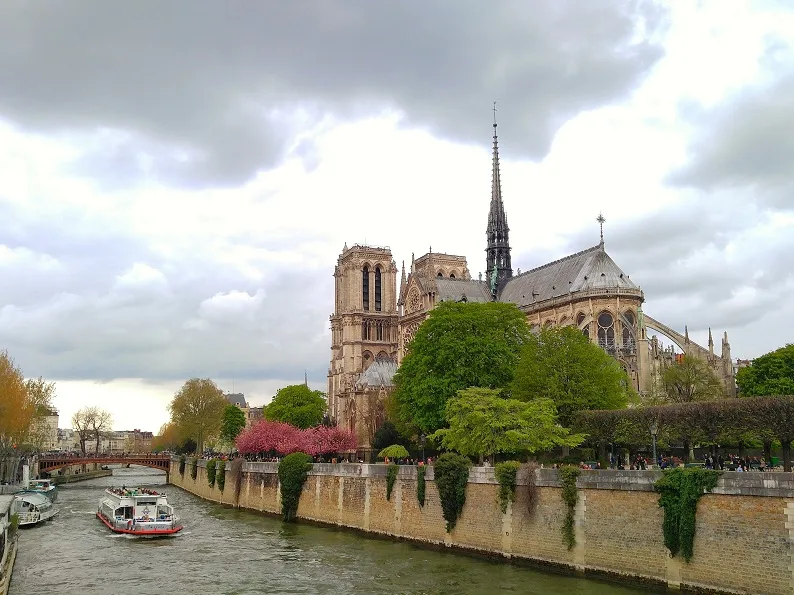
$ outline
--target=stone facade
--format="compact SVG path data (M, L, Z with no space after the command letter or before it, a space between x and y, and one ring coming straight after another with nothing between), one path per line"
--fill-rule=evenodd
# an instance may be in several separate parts
M502 515L497 500L498 486L491 467L478 467L471 469L464 508L455 530L446 534L439 496L433 480L433 467L427 467L425 507L419 507L416 495L416 467L402 466L390 500L386 499L386 465L315 465L305 484L299 504L298 518L412 540L418 542L480 552L579 572L589 575L645 582L650 585L731 593L794 595L794 474L785 473L725 473L713 493L702 496L698 506L693 560L688 564L669 555L663 543L662 514L653 485L660 472L648 471L583 471L578 481L579 501L575 510L576 547L567 551L560 532L565 513L556 471L548 469L536 472L537 504L530 510L526 480L519 477L516 502ZM197 479L191 480L189 470L181 477L175 459L169 481L201 497L226 504L279 515L280 497L276 463L246 463L238 500L229 469L224 494L206 484L205 461L200 461Z
M597 245L533 269L513 275L507 223L501 191L497 137L494 126L492 192L486 230L486 279L471 277L466 257L430 251L419 258L412 257L407 275L404 262L398 291L396 275L397 268L389 248L346 244L335 268L335 309L331 319L332 345L328 381L329 414L336 423L354 430L359 436L359 449L367 452L374 432L373 422L380 414L385 397L393 390L392 378L382 377L380 384L359 383L369 366L379 359L400 362L417 330L439 301L512 302L525 313L532 328L552 326L575 326L609 353L623 366L634 388L642 395L655 393L662 370L677 363L673 347L665 348L653 333L654 329L676 344L682 352L706 360L724 385L727 396L735 396L735 374L726 332L719 355L715 352L710 330L708 349L690 341L687 330L682 334L643 313L644 293L606 253L602 228L601 240ZM605 220L599 214L598 220L602 226Z

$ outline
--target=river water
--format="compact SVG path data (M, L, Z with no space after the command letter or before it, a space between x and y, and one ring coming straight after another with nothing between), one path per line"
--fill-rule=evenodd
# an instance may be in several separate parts
M165 474L152 469L114 469L114 476L61 486L56 506L61 513L43 525L20 530L19 550L9 595L28 595L32 593L140 595L209 594L383 594L442 595L510 593L554 595L631 595L644 591L579 578L549 574L504 563L440 551L428 550L403 542L364 537L356 533L301 524L284 524L278 519L209 503L173 486L164 486ZM186 528L177 536L157 539L140 539L111 533L94 515L105 487L125 484L129 486L147 485L164 489Z

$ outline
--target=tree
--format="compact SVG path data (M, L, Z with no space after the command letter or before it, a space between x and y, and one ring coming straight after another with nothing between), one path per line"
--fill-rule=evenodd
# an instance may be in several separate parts
M327 407L324 393L317 390L312 390L304 384L285 386L279 390L269 405L264 408L264 417L269 420L287 423L299 428L308 428L320 425Z
M235 440L240 433L246 426L246 419L245 414L238 406L229 404L225 407L221 425L221 440L228 444L233 444Z
M197 453L201 454L208 439L218 434L221 428L223 413L227 403L222 392L211 379L192 378L184 383L182 387L177 392L169 405L171 420L183 437L194 439L196 443Z
M21 370L15 364L8 352L4 350L0 352L0 480L14 480L20 454L18 449L27 437L35 412L35 407L29 396Z
M760 430L769 430L781 443L785 472L792 472L791 444L794 439L794 396L781 396L779 397L760 397L748 400L740 400L739 404L747 422Z
M483 303L443 302L430 312L429 317L420 325L395 377L394 405L400 421L417 432L430 434L446 426L445 409L447 401L456 395L457 391L476 386L499 390L511 385L522 347L530 340L530 332L524 315L515 305L500 303Z
M49 415L54 408L53 402L55 395L55 383L46 381L42 376L36 379L29 379L25 381L25 387L29 397L36 410L36 416L40 416Z
M794 344L789 344L755 359L750 366L742 368L737 372L736 379L741 396L753 397L759 396L789 395L794 394Z
M392 422L387 420L379 427L377 429L371 442L371 445L374 450L380 450L390 445L397 444L404 446L407 444L406 439L400 434L395 426Z
M90 407L84 407L75 412L72 417L71 423L74 430L77 433L81 451L83 455L86 455L86 444L92 435L91 424L91 418L94 414L93 412L94 408Z
M512 397L524 401L529 401L538 398L550 398L556 406L560 421L567 428L570 424L574 413L583 410L616 409L625 408L629 400L636 397L629 385L626 373L615 360L576 329L571 327L543 329L524 346L512 386Z
M112 416L108 411L95 407L93 407L93 415L89 418L91 429L95 442L95 453L99 454L102 436L112 429Z
M685 403L697 401L706 401L718 399L725 395L723 385L709 366L707 362L694 356L684 355L679 362L673 364L662 372L662 387L667 403Z
M450 428L437 430L431 437L440 441L443 447L468 456L488 456L498 453L519 453L550 449L555 446L576 446L584 440L584 435L570 435L569 430L557 424L555 406L551 400L540 398L525 402L502 398L499 390L473 387L459 391L457 395L446 402L446 419Z

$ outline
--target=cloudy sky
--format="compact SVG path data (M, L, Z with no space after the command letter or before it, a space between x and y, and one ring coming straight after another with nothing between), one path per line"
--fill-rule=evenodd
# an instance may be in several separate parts
M398 263L432 249L467 256L473 275L484 267L484 236L489 197L492 102L498 101L503 188L516 268L527 269L598 243L597 214L604 212L607 250L646 294L645 312L705 343L708 328L729 332L734 357L754 357L792 341L794 257L794 9L784 2L613 2L418 0L391 3L325 0L257 3L189 0L119 2L4 0L0 5L0 341L27 374L57 381L61 426L84 404L98 404L113 412L116 427L155 430L167 419L166 405L185 379L207 376L263 405L279 387L304 380L324 391L330 348L328 321L333 305L333 266L345 242L390 246Z

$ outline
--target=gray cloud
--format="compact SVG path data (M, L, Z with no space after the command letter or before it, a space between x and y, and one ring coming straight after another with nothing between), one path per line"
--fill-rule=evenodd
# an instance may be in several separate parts
M436 134L458 141L486 144L490 102L497 99L516 146L505 146L515 156L543 157L557 128L574 114L619 99L633 89L662 54L655 42L637 41L637 31L656 31L665 24L665 13L652 1L627 4L596 0L584 3L547 0L530 3L515 1L492 4L464 1L378 3L365 0L307 0L284 3L218 3L207 0L139 1L134 3L50 2L32 0L6 0L0 7L0 114L28 130L113 136L113 144L89 152L75 164L77 171L106 178L106 184L128 183L144 174L178 184L238 184L280 158L292 128L284 122L283 113L301 105L311 121L329 112L345 118L393 108L404 112L406 124L427 127Z
M690 147L690 161L668 177L673 185L694 187L710 192L732 189L742 189L748 193L751 201L767 207L779 209L794 209L794 178L791 174L791 156L794 152L794 111L790 108L794 102L794 64L790 61L768 65L777 76L771 84L744 89L711 111L688 106L685 112L697 125L697 131ZM779 44L774 44L770 52L774 52Z
M24 222L0 240L0 249L13 251L13 258L2 258L3 282L0 286L0 345L9 348L23 369L61 380L80 379L147 378L151 380L180 380L194 376L235 377L239 379L302 378L306 367L314 379L323 378L329 349L326 333L328 300L315 300L315 295L332 295L331 261L295 271L273 264L262 266L263 280L252 280L223 263L203 261L200 255L170 257L167 262L134 239L120 234L112 238L82 229L62 229L45 222L27 222L15 211L0 204L2 214Z

